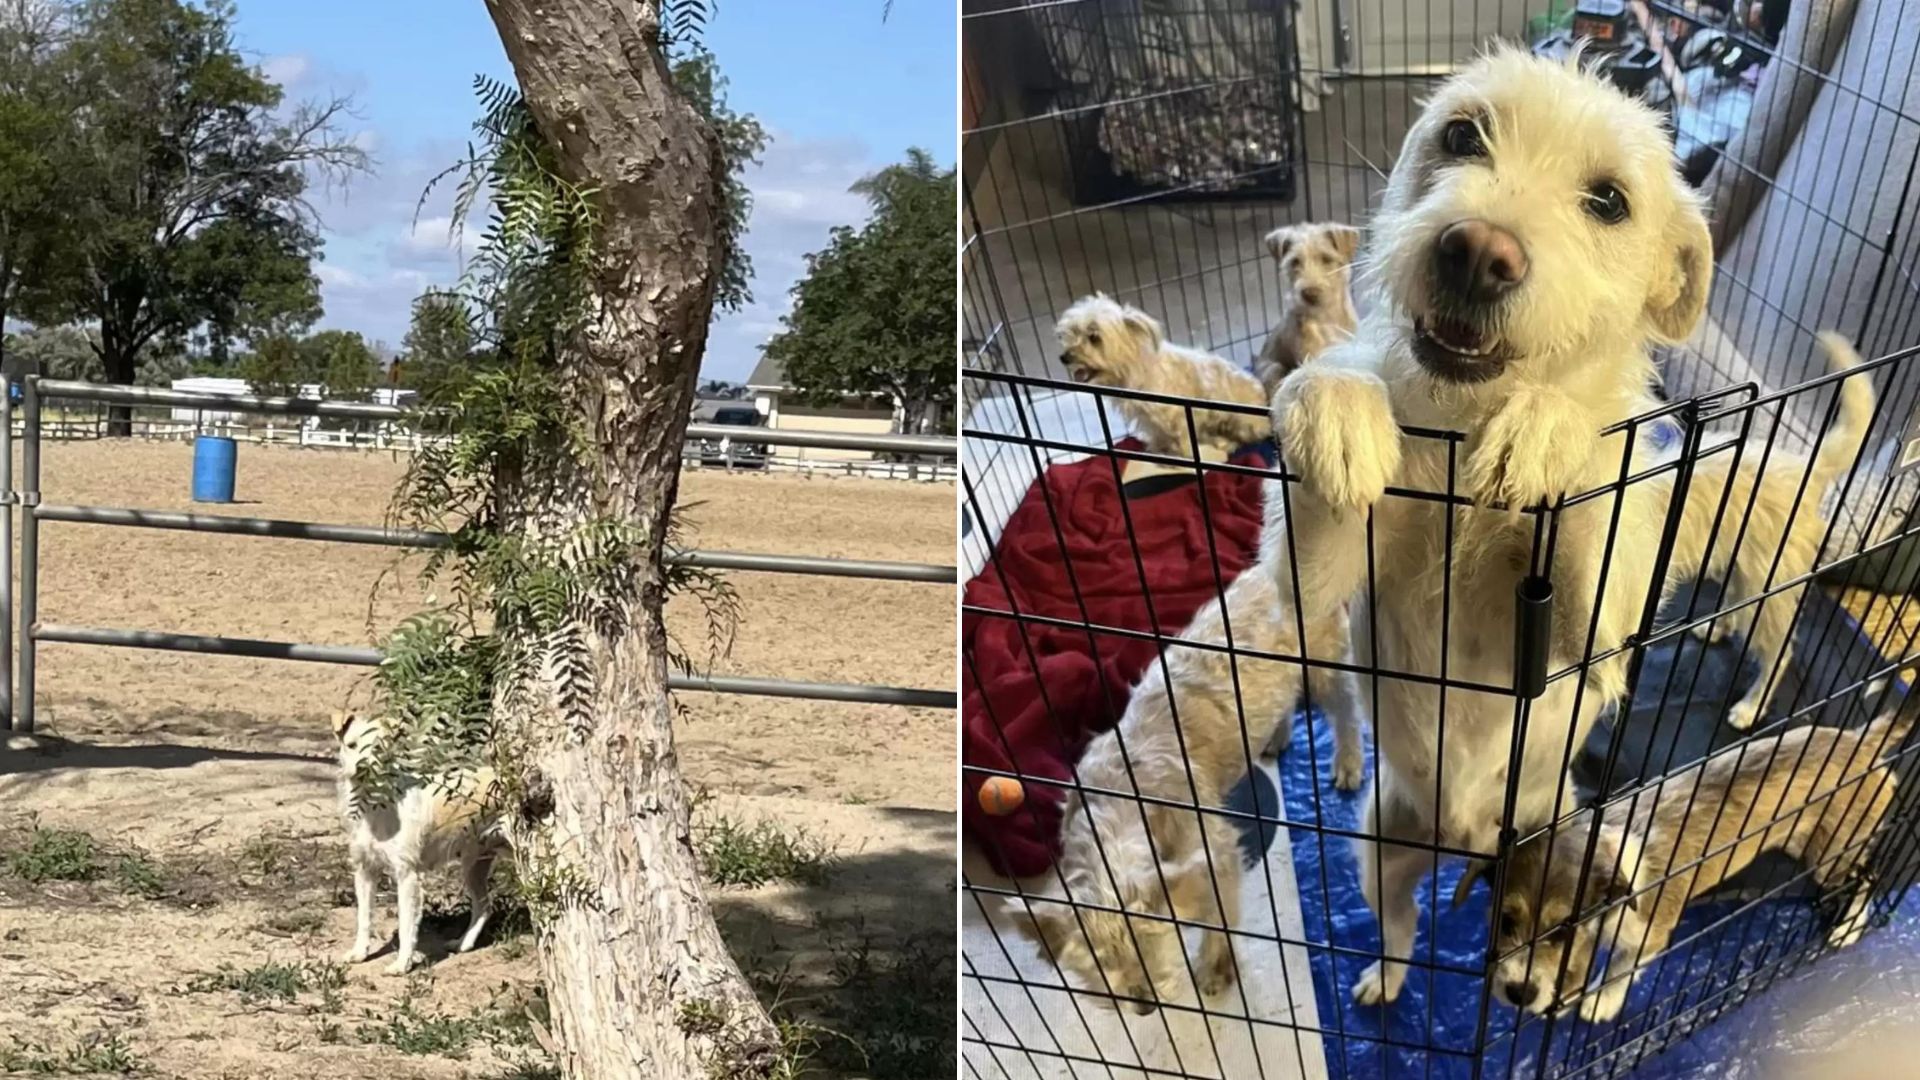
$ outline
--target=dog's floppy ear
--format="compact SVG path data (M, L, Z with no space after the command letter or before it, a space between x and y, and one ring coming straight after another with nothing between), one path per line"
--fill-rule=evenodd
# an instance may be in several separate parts
M1292 226L1285 226L1273 230L1264 236L1264 243L1271 256L1277 261L1283 260L1290 250L1296 238L1296 229Z
M1136 308L1129 307L1124 310L1122 322L1130 331L1146 340L1150 349L1157 349L1164 341L1164 332L1160 323L1147 313Z
M1664 342L1678 344L1688 339L1704 313L1713 275L1713 248L1705 217L1691 192L1681 196L1667 231L1669 268L1658 280L1648 302L1647 314L1655 333Z
M1334 248L1344 263L1351 263L1356 257L1360 240L1360 230L1354 226L1343 224L1329 225L1329 232Z
M1474 885L1487 871L1491 865L1489 861L1480 859L1470 859L1452 894L1451 906L1456 909L1462 906L1470 896Z
M331 715L331 728L336 740L343 739L351 727L359 718L355 713L347 711L334 711Z

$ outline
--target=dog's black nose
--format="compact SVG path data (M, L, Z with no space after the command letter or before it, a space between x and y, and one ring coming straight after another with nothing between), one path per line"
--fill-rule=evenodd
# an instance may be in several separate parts
M1308 306L1318 306L1322 298L1321 291L1315 287L1305 287L1300 290L1299 297L1302 303Z
M1537 995L1537 988L1530 982L1508 982L1505 987L1505 992L1509 999L1515 1006L1523 1007L1531 1003Z
M1435 247L1435 264L1441 283L1462 298L1478 302L1488 302L1499 299L1525 279L1529 266L1526 253L1519 240L1506 230L1481 220L1467 220L1452 224L1441 234Z

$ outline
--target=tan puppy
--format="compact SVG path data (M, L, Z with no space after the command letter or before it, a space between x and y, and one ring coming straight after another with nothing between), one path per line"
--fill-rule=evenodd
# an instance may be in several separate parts
M1281 317L1254 362L1254 371L1270 399L1285 376L1327 348L1350 337L1357 322L1350 290L1350 268L1358 248L1360 232L1352 226L1335 223L1309 223L1285 226L1268 233L1264 242L1280 269L1282 292Z
M398 906L397 951L387 973L404 974L415 962L423 902L424 875L449 863L459 863L471 918L456 951L470 951L476 944L489 916L489 877L494 858L507 848L495 795L495 777L490 769L475 770L438 782L402 777L397 798L387 803L357 787L356 770L373 745L384 736L380 724L353 713L334 713L333 730L340 743L339 803L347 826L356 897L356 931L354 943L342 959L352 965L373 956L372 928L374 891L382 869L394 877Z
M1581 878L1592 821L1588 813L1518 846L1509 858L1492 947L1501 958L1496 977L1502 997L1513 1005L1543 1014L1587 985L1590 965L1603 946L1610 952L1603 978L1580 999L1580 1016L1599 1022L1618 1016L1634 977L1665 949L1686 905L1771 850L1782 852L1802 862L1823 891L1845 895L1846 909L1829 931L1828 943L1837 949L1855 942L1866 928L1873 885L1866 862L1871 840L1893 802L1898 781L1883 761L1901 746L1912 726L1915 711L1910 703L1858 731L1810 726L1731 747L1665 779L1656 794L1624 799L1605 808L1584 889ZM1476 863L1454 892L1458 905L1487 866Z
M1226 817L1196 813L1191 806L1217 807L1246 772L1269 728L1284 727L1301 690L1300 664L1184 647L1175 642L1148 668L1116 727L1092 740L1077 766L1078 779L1087 788L1129 792L1184 804L1172 807L1123 797L1072 794L1065 803L1058 866L1072 900L1092 908L1043 901L1033 904L1034 920L1055 960L1092 989L1110 988L1142 1015L1184 992L1189 969L1178 929L1166 917L1230 926L1238 920L1242 868L1239 834ZM1298 656L1297 635L1271 569L1256 565L1243 572L1225 591L1226 617L1218 600L1203 607L1179 640L1226 644L1261 652ZM1213 995L1231 986L1235 972L1227 934L1205 933L1193 974L1200 996ZM1337 701L1353 694L1351 681L1316 667L1314 691L1328 695L1330 715L1356 717L1354 707L1340 708ZM1339 731L1338 767L1350 768L1356 782L1361 768L1357 720ZM1310 638L1341 633L1345 627L1325 626L1310 629ZM1136 919L1100 907L1147 915Z
M1268 400L1257 379L1217 356L1165 341L1162 325L1144 312L1098 293L1075 302L1060 318L1055 329L1062 348L1061 361L1074 381L1147 391L1193 399L1229 402L1266 407ZM1152 452L1190 458L1195 455L1185 406L1117 398L1111 400ZM1194 409L1191 417L1200 442L1230 449L1268 439L1272 433L1268 420L1260 416Z
M1811 460L1775 446L1770 453L1762 440L1716 452L1696 465L1676 540L1670 574L1681 578L1699 573L1727 578L1722 607L1765 594L1776 583L1797 579L1812 571L1829 527L1820 505L1834 482L1856 459L1872 425L1875 398L1870 378L1857 376L1839 382L1839 411ZM1796 586L1694 629L1719 641L1737 632L1745 634L1762 667L1754 683L1728 713L1728 723L1743 731L1766 712L1779 681L1777 675L1792 658L1792 630L1802 586ZM1832 372L1849 371L1860 363L1852 347L1838 334L1824 333L1818 336ZM1706 449L1725 443L1708 434L1701 445Z

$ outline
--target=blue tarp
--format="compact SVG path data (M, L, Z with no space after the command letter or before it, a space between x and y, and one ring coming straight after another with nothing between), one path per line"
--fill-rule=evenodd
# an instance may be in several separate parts
M1496 1000L1488 1004L1480 976L1413 968L1400 998L1388 1008L1356 1006L1349 992L1370 958L1335 950L1379 951L1378 930L1360 892L1357 864L1350 842L1308 829L1290 829L1289 833L1307 940L1333 944L1310 948L1321 1026L1326 1035L1330 1075L1341 1080L1383 1077L1555 1077L1619 1050L1629 1059L1666 1049L1637 1068L1634 1076L1693 1077L1711 1066L1718 1080L1734 1080L1728 1063L1752 1058L1771 1044L1772 1015L1762 1002L1743 1001L1780 960L1824 938L1826 923L1810 897L1798 894L1752 903L1740 894L1691 906L1655 974L1642 975L1617 1022L1593 1026L1572 1016L1550 1020L1528 1015L1516 1031L1516 1013ZM1719 723L1733 678L1733 645L1703 651L1690 637L1681 646L1650 649L1619 757L1625 780L1641 770L1668 771L1737 736ZM1419 888L1420 925L1415 959L1476 973L1483 967L1489 920L1487 888L1481 885L1458 911L1448 906L1463 864L1445 860ZM1331 726L1317 718L1310 739L1305 718L1299 718L1292 747L1280 763L1288 820L1358 831L1364 795L1340 793L1330 784ZM1896 927L1874 932L1858 947L1812 965L1811 978L1902 964L1920 982L1920 960L1915 960L1919 898L1896 913ZM1866 662L1854 631L1841 641L1812 609L1803 616L1803 637L1827 626L1826 655L1848 668ZM1733 1004L1730 1015L1669 1048L1665 1046L1703 1011ZM1478 1075L1472 1053L1477 1043L1488 1048ZM1603 726L1594 742L1604 748L1610 732ZM1792 687L1783 685L1776 704L1791 699Z

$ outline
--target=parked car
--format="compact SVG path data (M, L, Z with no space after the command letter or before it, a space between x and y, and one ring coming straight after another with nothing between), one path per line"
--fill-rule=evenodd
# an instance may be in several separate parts
M744 442L737 438L700 438L697 448L698 459L703 466L708 465L738 468L765 468L768 450L765 443ZM749 406L719 408L706 423L751 428L762 426L762 417L756 409Z

